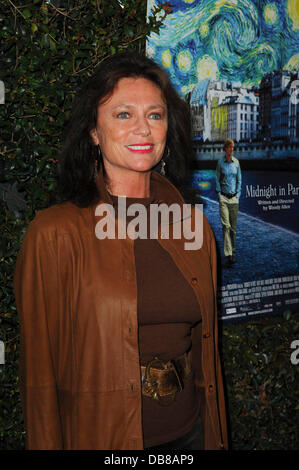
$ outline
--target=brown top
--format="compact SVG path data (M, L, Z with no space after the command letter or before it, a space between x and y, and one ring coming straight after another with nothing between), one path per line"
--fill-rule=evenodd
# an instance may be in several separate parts
M139 335L139 353L141 362L145 363L157 356L163 360L175 359L191 348L191 328L201 320L199 305L193 290L173 261L171 257L156 240L148 238L146 239L137 238L134 242L135 263L136 267ZM186 380L183 391L178 394L175 401L169 406L162 406L151 398L142 396L142 417L144 446L148 447L161 444L181 437L190 430L198 415L198 399L195 393L194 377L192 373ZM150 198L135 199L127 197L126 201L127 205L135 203L143 204L147 209L151 201ZM114 203L117 203L117 197L112 197Z

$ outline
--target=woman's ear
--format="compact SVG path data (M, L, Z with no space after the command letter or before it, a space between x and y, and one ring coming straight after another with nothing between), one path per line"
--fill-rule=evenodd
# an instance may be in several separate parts
M96 129L94 129L90 131L90 135L93 142L95 146L99 145L99 141Z

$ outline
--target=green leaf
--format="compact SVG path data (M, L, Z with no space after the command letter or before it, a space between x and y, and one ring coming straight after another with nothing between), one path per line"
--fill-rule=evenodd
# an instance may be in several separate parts
M23 10L23 14L26 19L29 19L31 17L31 13L29 9L27 8Z
M49 42L50 48L52 52L56 52L56 46L55 41L51 38L49 38Z
M34 32L38 31L38 25L37 27L36 23L32 23L31 25L31 29L32 33L36 33Z

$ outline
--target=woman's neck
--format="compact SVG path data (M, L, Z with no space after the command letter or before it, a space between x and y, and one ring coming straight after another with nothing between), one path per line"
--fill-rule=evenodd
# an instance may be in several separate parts
M124 196L134 198L146 198L150 196L150 172L145 173L139 173L132 175L127 176L126 180L119 178L118 179L114 178L111 180L106 174L106 186L109 193L116 196Z

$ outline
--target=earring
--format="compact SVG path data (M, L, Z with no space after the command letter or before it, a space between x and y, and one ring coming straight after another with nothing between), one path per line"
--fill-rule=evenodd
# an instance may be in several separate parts
M163 176L165 176L165 168L166 164L162 158L160 162L161 164L160 174Z
M95 181L97 179L98 173L99 168L102 156L101 153L101 149L99 145L97 145L97 149L98 155L95 159L94 177Z
M166 172L165 171L166 164L163 158L163 156L160 162L161 166L160 173L162 176L165 176ZM168 145L167 148L167 153L165 159L166 161L169 158L170 152Z

